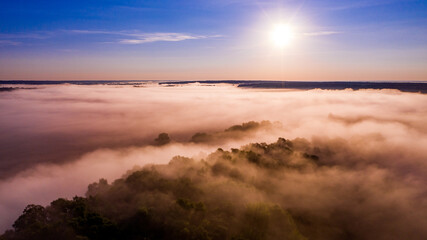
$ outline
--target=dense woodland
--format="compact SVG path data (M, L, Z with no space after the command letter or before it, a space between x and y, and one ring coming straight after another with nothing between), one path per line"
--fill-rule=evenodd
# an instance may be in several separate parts
M252 143L237 149L224 150L220 148L202 159L198 159L176 156L167 164L154 164L130 170L120 178L109 184L105 178L89 185L86 196L54 200L49 206L28 205L13 225L13 229L6 231L0 238L1 240L48 239L138 239L229 240L336 239L404 239L423 239L424 231L421 227L424 211L411 215L408 210L411 195L407 198L400 193L407 191L407 186L399 180L401 175L388 165L387 158L376 152L372 155L363 153L354 146L338 139L325 142L308 141L304 139L287 140L281 137L274 143ZM224 139L237 138L243 132L271 126L269 122L249 122L229 128L222 132L210 134L198 133L191 138L191 144L213 144ZM174 143L165 132L154 141L158 147Z
M147 166L140 170L132 172L110 184L104 179L89 185L86 197L76 197L70 200L60 198L54 201L48 206L28 205L13 226L14 230L7 231L0 239L157 239L299 239L306 239L299 230L291 213L276 203L269 201L264 201L261 192L273 190L264 185L270 185L256 178L257 172L246 175L245 170L268 172L276 172L283 168L299 168L298 164L289 161L296 154L292 149L292 143L280 138L275 144L254 144L229 151L219 149L204 160L198 161L183 157L176 157L167 165L157 165ZM314 164L315 156L304 155L300 158Z

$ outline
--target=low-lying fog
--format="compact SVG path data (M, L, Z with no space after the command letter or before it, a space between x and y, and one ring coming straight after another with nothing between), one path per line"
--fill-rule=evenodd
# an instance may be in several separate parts
M30 203L46 205L56 198L84 195L87 185L101 178L111 181L120 177L129 169L149 163L159 164L166 163L174 156L179 155L201 159L221 146L225 151L253 142L275 142L279 136L291 140L298 138L312 149L317 149L329 167L297 174L293 172L284 180L292 182L292 186L278 190L285 196L298 196L301 200L298 207L325 213L352 208L355 214L360 213L382 229L391 228L402 234L410 231L422 237L427 237L427 127L427 95L389 90L330 91L326 90L293 91L241 89L230 85L203 86L197 84L168 87L148 84L143 87L95 85L66 85L40 86L36 89L25 89L0 93L0 217L0 232L6 230L21 213L25 206ZM260 122L259 126L247 129L224 130L234 125L250 121ZM162 132L168 133L172 142L158 147L153 140ZM195 133L205 133L210 134L202 141L195 141ZM395 216L387 226L381 216ZM349 197L338 199L346 191ZM361 198L360 202L345 200Z

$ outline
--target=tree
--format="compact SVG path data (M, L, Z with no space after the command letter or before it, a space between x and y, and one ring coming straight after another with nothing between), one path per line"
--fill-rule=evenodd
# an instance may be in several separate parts
M161 146L161 145L165 145L169 143L170 143L171 140L168 134L166 133L160 133L156 139L155 140L155 144Z

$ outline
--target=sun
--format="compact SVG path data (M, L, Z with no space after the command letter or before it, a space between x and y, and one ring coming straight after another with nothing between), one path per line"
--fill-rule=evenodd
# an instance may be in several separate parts
M289 45L292 41L294 37L294 33L293 29L290 25L284 24L278 24L274 26L275 27L271 30L270 37L270 38L273 44L278 47L282 48Z

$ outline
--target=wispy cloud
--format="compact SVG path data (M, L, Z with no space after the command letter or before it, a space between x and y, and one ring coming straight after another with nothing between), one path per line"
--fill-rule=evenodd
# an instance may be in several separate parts
M319 31L317 32L311 32L303 33L304 36L325 36L330 35L339 34L342 32L332 31Z
M62 31L67 33L82 34L100 34L117 35L123 35L126 34L119 31L109 31L91 30L64 30Z
M16 46L21 44L21 42L8 40L0 40L0 46Z
M38 32L28 33L21 32L15 33L0 33L0 46L12 46L25 45L28 41L41 40L47 39L53 36L53 32L43 31L36 31Z
M188 40L202 39L218 37L222 35L198 35L185 33L167 32L144 33L135 31L131 32L132 31L109 31L87 30L71 30L67 32L78 34L96 34L113 35L124 36L120 39L116 43L125 44L139 44L162 41L173 42Z
M22 33L16 33L10 34L0 33L0 39L46 39L53 36L53 32L43 31L45 32Z
M367 0L363 0L359 1L348 1L348 3L343 1L344 3L345 4L334 6L327 9L335 11L352 9L362 8L379 6L383 5L394 4L392 3L407 1L405 0L379 0L375 1Z
M151 33L135 31L116 31L94 30L77 29L73 30L59 30L47 32L39 32L4 34L0 32L0 46L15 46L24 44L29 40L42 40L66 34L85 35L103 35L110 40L109 43L126 44L140 44L164 41L165 42L175 42L187 40L191 40L221 37L223 35L202 35L174 32L151 32Z
M119 41L119 43L126 44L139 44L153 42L164 41L168 41L172 42L188 40L195 39L201 39L208 38L208 36L198 35L192 35L180 33L151 33L147 34L142 34L135 36L138 38L134 39L123 39Z

